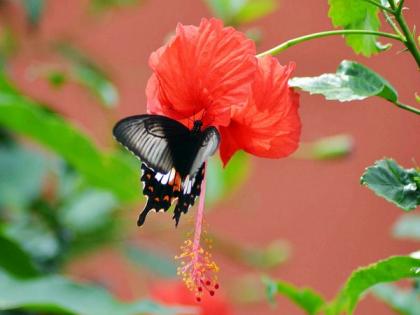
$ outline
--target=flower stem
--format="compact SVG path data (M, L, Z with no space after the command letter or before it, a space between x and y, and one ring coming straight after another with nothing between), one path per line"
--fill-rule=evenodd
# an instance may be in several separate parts
M198 209L196 217L195 226L194 236L193 239L192 252L194 253L198 253L200 246L202 227L204 212L205 201L206 187L206 167L207 165L205 163L204 168L204 176L201 187L201 192L199 198L199 202ZM192 260L196 260L198 259L198 255L192 258L194 259Z
M398 101L392 103L394 103L394 104L400 108L401 108L405 110L409 111L418 115L420 115L420 109L415 108L411 106L401 103Z
M383 32L364 30L332 30L328 31L325 31L302 36L284 42L277 46L273 48L263 52L257 55L257 57L262 57L268 55L276 55L285 50L300 43L314 39L319 38L332 36L339 35L354 35L358 34L380 36L394 39L400 41L405 41L401 37L395 34Z

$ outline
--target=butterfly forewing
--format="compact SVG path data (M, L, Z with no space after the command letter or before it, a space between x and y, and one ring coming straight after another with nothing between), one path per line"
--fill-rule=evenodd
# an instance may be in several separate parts
M216 151L219 145L220 141L220 137L219 133L215 127L210 126L204 130L201 134L201 138L199 144L197 152L193 160L190 170L190 175L194 175L197 171L209 157L213 155Z
M122 144L137 156L150 167L159 172L166 172L170 171L174 163L174 148L181 146L187 141L190 133L189 129L180 123L167 117L155 115L140 115L126 118L117 123L113 131L115 138Z

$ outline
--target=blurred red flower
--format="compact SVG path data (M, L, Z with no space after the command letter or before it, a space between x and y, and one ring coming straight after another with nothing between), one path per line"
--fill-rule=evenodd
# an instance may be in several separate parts
M243 34L230 27L224 27L221 21L214 19L202 19L199 26L186 26L179 24L176 30L176 35L165 45L150 55L149 64L154 73L147 83L146 92L148 103L148 111L153 114L162 114L178 120L189 118L196 119L202 119L204 125L225 126L229 124L232 106L242 107L248 99L250 87L256 70L256 51L254 43Z
M298 113L299 95L288 86L288 81L295 66L292 62L286 66L281 66L277 60L269 55L258 60L258 69L252 87L252 92L246 105L242 107L234 107L230 126L220 128L222 139L220 150L222 160L225 166L235 152L241 149L256 156L270 158L278 158L288 156L297 149L301 130L301 123Z
M179 282L163 282L152 287L151 292L152 298L157 301L167 305L179 305L192 306L197 308L200 310L199 315L232 315L233 313L228 303L220 295L214 296L210 299L204 299L200 302L196 302L196 297L194 293L187 289L183 283Z

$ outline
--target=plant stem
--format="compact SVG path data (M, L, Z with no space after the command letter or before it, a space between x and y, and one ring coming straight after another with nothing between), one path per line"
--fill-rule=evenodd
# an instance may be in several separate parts
M403 104L398 101L395 102L393 102L394 104L400 108L404 109L405 110L409 111L418 115L420 115L420 109L415 108L411 106Z
M379 3L374 0L362 0L369 3L389 13L393 14L394 12L393 10L385 6L380 3Z
M383 13L385 18L388 23L394 30L402 39L405 39L403 35L398 27L392 19L392 17L386 12L388 11L383 10Z
M359 34L367 35L380 36L394 39L400 41L405 42L400 36L395 34L375 31L363 30L331 30L329 31L325 31L302 36L284 42L277 46L273 48L263 52L257 55L257 57L262 57L268 55L276 55L285 50L291 47L300 43L314 39L319 38L338 35L354 35Z
M420 53L419 49L418 49L414 38L413 35L408 27L408 26L402 13L403 5L404 1L401 1L397 8L394 2L394 0L389 0L390 5L394 8L396 7L394 15L396 20L398 23L404 36L403 42L414 58L416 62L419 69L420 69Z

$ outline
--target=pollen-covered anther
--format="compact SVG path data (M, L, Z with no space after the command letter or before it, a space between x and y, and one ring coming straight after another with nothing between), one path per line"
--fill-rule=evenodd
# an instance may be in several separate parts
M219 287L217 283L217 278L214 273L218 272L219 268L215 262L211 258L211 254L200 246L195 249L193 242L187 240L181 247L181 254L174 257L180 261L180 265L178 268L177 272L182 278L188 289L194 292L197 301L201 300L206 291L211 297Z

